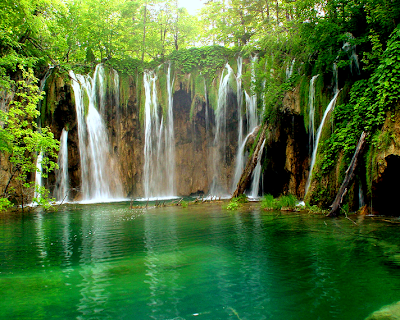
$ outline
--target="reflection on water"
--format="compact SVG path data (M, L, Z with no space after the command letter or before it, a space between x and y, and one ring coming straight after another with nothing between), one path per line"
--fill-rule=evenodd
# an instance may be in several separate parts
M149 299L147 303L151 310L150 317L153 319L176 319L179 315L179 307L180 297L183 293L183 287L179 286L178 282L180 275L178 271L180 254L178 242L176 215L168 214L161 221L150 215L145 215L145 238L144 238L146 253L145 263L146 269L145 273L146 277L145 283L148 284L149 295Z
M186 208L170 207L137 211L129 209L129 203L106 205L70 206L62 212L21 216L0 216L0 288L2 295L0 302L0 319L45 319L58 317L64 319L193 319L359 319L363 319L383 306L400 301L400 242L397 220L366 218L357 220L357 225L346 219L327 219L321 216L259 211L251 208L252 204L244 211L231 213L222 210L219 204L208 204Z
M80 315L77 319L90 319L100 316L105 319L112 319L107 310L107 303L109 299L110 293L107 289L110 285L110 279L108 273L110 254L107 231L108 220L102 215L87 215L82 216L82 246L80 252L80 262L79 260L81 281L77 286L80 290L81 297L77 306Z
M45 232L43 226L43 216L41 213L37 213L35 217L35 226L37 238L37 243L36 241L38 254L37 260L38 258L38 263L42 265L44 267L45 262L47 255L47 250L45 240Z

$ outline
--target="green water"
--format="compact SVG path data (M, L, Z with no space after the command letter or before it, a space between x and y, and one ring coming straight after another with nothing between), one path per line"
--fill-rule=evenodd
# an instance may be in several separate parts
M287 319L363 319L370 313L385 305L400 301L400 225L398 220L366 217L353 222L347 219L330 219L315 215L260 211L254 204L234 213L221 210L221 204L136 210L129 209L129 204L71 206L56 213L36 213L23 215L0 215L0 319Z

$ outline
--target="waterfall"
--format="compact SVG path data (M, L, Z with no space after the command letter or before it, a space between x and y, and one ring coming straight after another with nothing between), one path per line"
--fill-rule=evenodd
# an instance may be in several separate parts
M248 138L255 130L259 124L259 118L257 114L257 97L255 93L255 64L258 58L256 54L251 60L251 96L244 90L246 110L247 136L243 141L243 119L241 109L242 111L242 97L243 95L241 83L242 69L242 60L238 58L238 73L236 77L237 81L238 111L238 117L239 121L238 134L238 147L236 157L235 172L233 181L232 186L232 190L235 190L245 166L246 157L244 153L244 149Z
M242 145L243 141L243 126L242 105L243 96L242 87L242 72L243 60L241 56L238 56L237 61L237 73L236 77L237 89L237 100L238 122L238 146ZM238 159L240 154L241 153L238 153Z
M93 78L89 76L76 75L70 70L75 99L77 118L81 168L82 200L105 201L122 197L122 190L119 175L117 170L113 170L113 160L110 153L110 145L106 127L101 115L96 108L97 104L96 89L96 79L100 83L104 82L104 79L98 79L103 77L102 66L97 65ZM102 91L99 96L102 96Z
M238 150L237 154L235 172L234 179L232 188L235 189L239 181L245 166L246 157L244 153L245 148L247 143L247 141L251 135L253 135L255 131L258 127L255 127L252 132L249 133L246 137L241 143L242 144L238 145Z
M69 185L68 178L69 180L68 173L68 147L67 143L68 135L68 131L63 128L60 140L60 147L57 164L58 164L59 168L56 172L56 186L54 191L54 195L57 201L68 201Z
M210 188L209 196L228 196L228 190L227 181L222 181L221 176L222 164L225 163L226 151L226 133L227 111L227 100L229 89L229 80L233 74L233 71L229 64L227 63L221 75L218 93L218 103L216 111L215 110L216 115L215 119L216 125L215 135L213 143L213 154L212 161L213 179ZM225 75L225 70L227 71Z
M288 79L292 76L293 72L294 66L296 59L294 58L291 63L290 68L288 64L287 66L286 71L286 79Z
M319 75L314 75L310 81L309 96L309 145L313 147L315 140L315 103L314 105L315 99L315 81ZM310 153L312 149L310 147Z
M356 73L358 76L360 73L359 60L356 51L356 45L352 45L350 41L354 40L354 36L350 33L346 33L347 37L348 37L349 41L347 41L343 44L342 49L348 54L350 62L350 70L352 74Z
M313 168L315 164L316 157L318 148L318 145L321 134L326 118L330 111L334 108L338 95L340 91L338 90L335 94L333 98L330 102L325 111L319 127L317 131L316 138L314 145L311 162L309 174L306 185L305 191L305 195L307 194L310 184L312 176Z
M245 90L246 105L246 109L247 127L247 132L251 132L254 128L258 126L259 124L257 113L257 98L255 94L254 93L251 97Z
M334 82L333 86L334 90L334 94L338 93L339 92L338 73L338 68L336 62L334 62L333 65L333 78Z
M154 71L144 71L145 105L145 136L144 157L145 161L144 168L144 195L145 199L156 198L170 198L175 196L175 146L173 122L173 87L174 81L171 77L171 65L168 66L167 81L168 103L165 120L160 109L157 99L157 88L156 84L157 76Z
M41 151L38 155L36 165L37 171L36 169L35 176L35 185L34 198L39 199L40 199L41 196L39 190L42 186L43 185L42 180L42 165L43 155Z
M256 198L258 197L260 181L261 173L262 170L261 161L265 145L266 139L264 139L264 140L258 154L257 159L257 164L253 172L253 176L250 194L249 196L252 198Z
M106 96L105 73L105 71L103 65L99 64L96 69L95 72L94 81L97 81L96 85L97 83L98 90L97 94L99 98L99 104L98 106L100 114L104 116L105 112Z

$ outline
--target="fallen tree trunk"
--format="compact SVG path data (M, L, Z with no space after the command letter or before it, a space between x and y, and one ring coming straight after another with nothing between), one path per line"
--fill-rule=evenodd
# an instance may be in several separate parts
M343 182L331 207L330 213L326 216L335 217L337 216L344 197L346 195L348 186L354 177L356 168L358 163L358 158L363 148L365 143L366 133L363 131L361 135L354 154L350 164L347 170L346 169L346 174Z
M267 125L266 123L261 130L262 130L259 139L251 157L248 160L245 168L241 176L236 189L232 196L233 197L237 197L243 194L247 187L250 181L252 173L256 166L257 165L259 152L261 148L266 137Z

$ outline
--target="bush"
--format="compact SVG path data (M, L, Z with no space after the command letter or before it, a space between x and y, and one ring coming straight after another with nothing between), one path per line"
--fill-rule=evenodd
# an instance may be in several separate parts
M264 195L261 202L261 208L267 210L276 209L276 201L272 195L270 194Z
M295 208L298 201L296 197L293 195L284 195L286 196L281 196L278 200L278 205L280 208L281 210L282 208L289 209L293 209Z
M298 201L296 197L293 195L288 195L280 196L280 197L276 199L270 194L266 194L263 198L261 202L261 208L267 210L276 210L286 209L294 210Z

